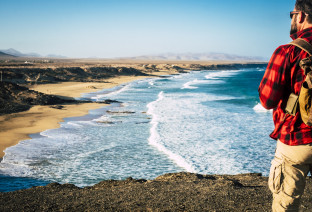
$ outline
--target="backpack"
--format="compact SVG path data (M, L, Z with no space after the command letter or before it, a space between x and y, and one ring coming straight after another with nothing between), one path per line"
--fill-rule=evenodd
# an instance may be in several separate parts
M308 42L300 37L289 44L294 45L307 52L310 56L301 60L299 64L299 66L303 69L306 76L305 80L302 84L300 91L298 96L297 94L291 93L288 99L287 104L285 109L286 113L291 114L289 115L295 116L295 115L298 110L298 103L302 121L308 126L312 126L312 106L311 108L312 100L312 45Z

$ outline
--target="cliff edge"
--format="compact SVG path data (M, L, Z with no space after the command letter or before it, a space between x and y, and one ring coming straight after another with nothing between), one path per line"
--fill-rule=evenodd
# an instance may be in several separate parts
M135 179L129 178L125 180L107 180L90 187L80 188L70 184L64 184L52 183L46 186L35 187L28 189L4 193L0 193L0 211L270 211L272 198L271 194L267 186L267 178L258 173L234 175L204 175L182 172L180 173L166 174L158 177L153 180ZM303 195L302 206L303 211L312 211L312 206L311 196L312 183L311 179L308 179L304 196Z

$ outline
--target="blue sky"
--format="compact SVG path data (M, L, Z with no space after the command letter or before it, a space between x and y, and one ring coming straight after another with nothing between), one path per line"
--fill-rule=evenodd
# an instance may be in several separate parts
M289 11L293 10L295 0L225 0L221 1L215 0L0 0L0 49L13 48L25 53L34 52L44 55L51 54L58 54L70 57L96 57L107 58L122 57L168 53L195 53L214 52L235 54L245 56L260 56L269 58L277 46L290 42L289 32L290 26Z

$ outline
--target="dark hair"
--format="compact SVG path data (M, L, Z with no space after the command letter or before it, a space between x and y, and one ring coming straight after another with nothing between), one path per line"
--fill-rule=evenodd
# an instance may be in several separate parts
M301 11L307 14L308 14L307 19L308 23L312 23L312 1L310 0L296 0L295 6L296 10Z

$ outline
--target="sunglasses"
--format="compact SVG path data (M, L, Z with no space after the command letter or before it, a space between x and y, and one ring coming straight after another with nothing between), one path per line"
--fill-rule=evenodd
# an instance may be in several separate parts
M290 16L291 19L294 17L292 16L301 12L296 11L291 11L290 14Z

